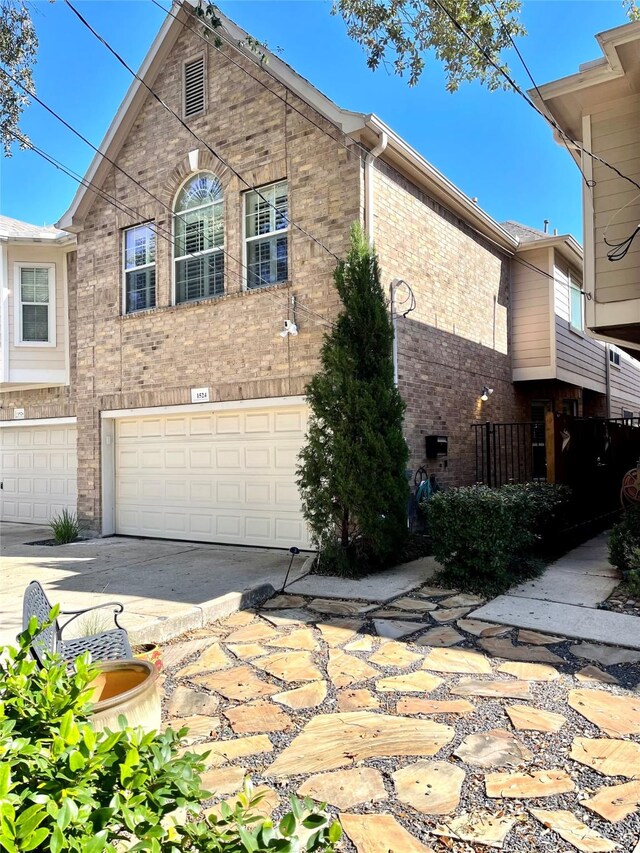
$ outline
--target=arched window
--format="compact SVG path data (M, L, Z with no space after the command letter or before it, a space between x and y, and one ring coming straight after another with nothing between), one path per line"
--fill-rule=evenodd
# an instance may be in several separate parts
M178 303L222 295L224 291L224 206L222 185L213 174L202 172L191 177L178 193L174 207L175 263L175 301Z

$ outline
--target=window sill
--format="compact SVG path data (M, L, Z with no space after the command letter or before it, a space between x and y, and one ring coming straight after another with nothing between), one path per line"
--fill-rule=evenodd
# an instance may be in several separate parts
M574 335L582 339L585 339L585 335L584 330L579 329L575 327L573 327L569 322L568 326L568 330Z
M609 362L610 368L614 368L616 370L620 371L621 369L621 365L611 361Z
M242 290L230 293L226 293L219 296L207 297L199 300L195 300L164 306L156 306L152 308L139 310L119 315L120 320L124 321L141 317L180 310L185 310L195 308L199 306L215 304L226 301L250 296L264 292L270 292L288 289L292 286L290 280L276 284L260 286L256 288ZM283 308L287 307L283 302Z

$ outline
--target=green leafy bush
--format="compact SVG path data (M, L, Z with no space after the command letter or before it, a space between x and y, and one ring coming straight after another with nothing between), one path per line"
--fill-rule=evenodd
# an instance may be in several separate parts
M567 490L563 487L545 483L526 483L494 489L484 486L458 488L433 495L423 507L427 516L432 542L433 554L443 567L442 581L463 589L493 594L500 592L524 577L537 573L541 563L536 559L544 532L554 527L568 496Z
M312 804L292 799L292 810L276 826L253 813L259 800L248 783L233 808L223 805L221 818L198 819L202 800L211 795L201 789L201 774L206 756L178 752L187 729L159 734L128 728L123 717L120 730L95 733L90 724L92 683L98 672L86 655L77 659L71 671L61 660L52 658L42 671L30 657L28 648L41 629L34 618L21 636L19 649L5 648L0 665L0 850L12 853L27 851L93 853L116 853L121 850L177 853L184 851L215 853L240 853L332 851L342 832L326 813L312 811Z
M640 573L640 506L634 504L625 511L620 522L612 528L609 538L609 561L625 574L635 571Z
M65 544L73 542L78 538L80 528L77 515L71 512L65 508L58 516L53 517L49 523L51 529L55 540L57 544Z

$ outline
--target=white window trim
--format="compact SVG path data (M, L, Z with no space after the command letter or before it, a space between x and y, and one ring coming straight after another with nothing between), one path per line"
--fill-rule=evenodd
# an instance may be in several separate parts
M248 243L287 233L290 231L290 187L288 178L284 178L242 193L242 259L243 269L242 286L243 290L248 292L257 290L263 287L277 286L283 284L291 279L291 272L289 264L290 258L290 241L287 237L287 257L288 275L286 280L282 282L262 283L257 288L249 288L248 283L248 254L247 249ZM260 193L281 183L287 183L287 227L282 229L251 237L247 237L246 232L247 214L246 205L249 194L256 191Z
M572 331L580 333L584 333L585 327L585 315L583 294L582 290L582 286L574 282L570 272L568 273L567 279L569 302L569 326ZM578 290L580 297L580 326L576 326L572 321L572 291Z
M208 78L207 57L204 51L183 60L181 71L182 110L182 117L185 122L199 117L207 113L208 107ZM188 116L186 114L186 66L198 60L202 58L203 66L203 109Z
M55 348L57 344L56 337L56 288L55 263L44 263L23 261L14 263L14 315L15 319L14 346L29 348ZM21 272L23 268L29 269L36 268L43 268L49 270L48 281L49 291L48 314L48 327L49 337L48 341L24 341L23 336L21 282Z
M150 220L122 229L122 314L127 315L139 313L152 310L158 307L157 302L157 237L158 237L156 225L154 220ZM155 304L146 308L130 310L126 310L128 305L126 279L127 273L133 272L154 267L156 271ZM126 233L133 229L146 226L150 228L156 236L155 259L152 263L129 268L126 267Z
M621 358L620 351L613 345L609 345L609 365L617 370L621 370ZM617 363L614 359L614 356L617 356Z
M181 215L175 209L177 200L182 190L196 175L207 172L217 178L214 172L207 169L197 169L189 174L181 183L174 196L172 207L171 224L172 242L171 253L172 257L171 266L171 306L175 307L179 305L196 304L208 300L221 298L226 293L227 267L227 252L225 248L227 232L227 222L226 195L222 183L222 198L218 201L198 206L182 212L186 214L190 212L219 204L223 204L223 235L222 244L218 247L191 253L181 256L176 256L177 235L176 230L176 218ZM224 276L225 292L217 296L206 296L196 299L177 302L176 277L176 266L178 261L207 255L215 252L222 252L224 263Z

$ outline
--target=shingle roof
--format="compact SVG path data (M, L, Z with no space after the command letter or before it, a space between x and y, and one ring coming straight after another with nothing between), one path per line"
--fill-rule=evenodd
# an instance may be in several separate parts
M11 239L28 239L52 241L69 236L67 232L59 230L53 226L38 226L8 217L0 215L0 237L5 237Z
M501 223L502 227L522 242L530 242L553 236L548 233L522 224L515 221L506 221Z

